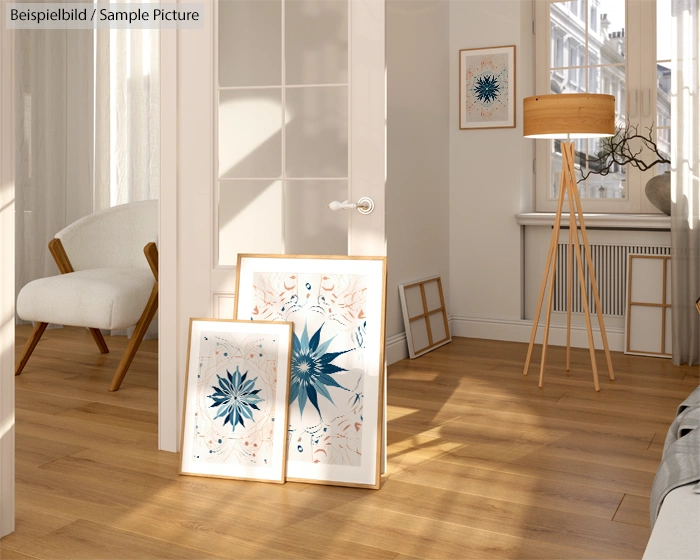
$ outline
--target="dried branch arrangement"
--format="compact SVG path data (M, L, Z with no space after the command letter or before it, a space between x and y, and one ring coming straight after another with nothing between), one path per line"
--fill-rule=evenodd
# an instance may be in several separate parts
M604 176L609 174L615 164L622 166L629 164L643 171L650 169L659 164L671 164L669 156L660 151L654 139L654 129L653 124L647 128L647 135L640 134L636 125L625 127L618 126L614 136L601 139L600 149L597 156L588 159L588 172L582 172L582 177L578 182L585 181L592 173ZM642 152L650 151L654 160L648 163L642 158ZM632 144L638 147L632 149Z

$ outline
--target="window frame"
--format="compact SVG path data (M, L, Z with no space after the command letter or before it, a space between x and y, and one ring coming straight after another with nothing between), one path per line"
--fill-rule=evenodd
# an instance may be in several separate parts
M625 41L625 100L619 97L620 82L613 80L608 81L599 76L599 91L604 92L604 86L614 88L616 98L628 120L643 130L655 122L657 102L656 47L656 0L626 0ZM605 213L660 213L644 196L644 185L654 174L654 169L643 173L634 167L626 166L626 199L611 199L583 198L583 205L586 212ZM550 13L550 6L558 0L546 0L534 2L535 57L535 90L538 95L551 94L550 65L553 61ZM552 156L549 140L535 140L535 207L537 212L551 212L556 210L558 199L551 196ZM593 11L593 0L579 0L585 13L602 15L605 11L599 6ZM563 49L567 52L568 38L564 35ZM571 69L555 70L557 74L565 73ZM596 32L601 33L602 29L598 23ZM572 66L571 61L565 61L568 67ZM590 73L590 64L585 71ZM562 30L556 29L561 36Z

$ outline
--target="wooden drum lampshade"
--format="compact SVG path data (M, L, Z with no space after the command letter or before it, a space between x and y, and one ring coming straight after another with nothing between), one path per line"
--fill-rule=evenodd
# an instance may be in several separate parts
M557 210L544 275L541 286L523 374L527 375L545 293L548 284L547 309L540 370L539 387L543 382L552 305L557 253L564 202L568 199L569 217L569 228L567 282L567 332L566 371L570 370L570 347L573 261L576 257L581 296L586 324L595 391L600 391L587 288L583 268L582 245L586 261L610 378L614 381L614 375L593 265L576 178L575 165L575 150L570 138L594 138L615 135L615 96L600 94L552 94L524 98L524 137L549 139L566 138L566 142L561 142L562 169Z
M615 132L615 97L611 95L599 94L552 94L524 98L524 125L523 136L531 138L591 138L609 136L613 136Z

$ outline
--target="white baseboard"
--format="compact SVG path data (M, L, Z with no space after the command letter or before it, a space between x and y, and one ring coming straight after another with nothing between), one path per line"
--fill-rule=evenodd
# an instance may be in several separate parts
M449 321L452 336L528 343L531 335L532 320L507 320L450 316ZM409 357L405 331L391 337L386 339L386 358L388 366ZM617 327L606 327L606 331L609 345L611 351L624 351L624 329ZM559 323L551 323L548 344L555 346L566 346L566 325ZM587 332L585 326L577 325L572 325L571 332L571 346L579 348L588 348ZM602 340L599 329L594 325L593 332L595 348L599 350L603 350ZM542 342L544 322L540 322L536 340L538 344Z
M532 320L507 320L450 316L450 327L452 336L519 342L529 343L531 334ZM605 326L610 350L624 352L624 329ZM554 346L566 346L566 324L552 323L550 327L549 339L548 343ZM571 347L588 348L587 332L585 326L572 325L571 332ZM603 349L602 340L599 329L594 325L593 334L596 349ZM544 330L544 322L540 322L536 342L541 344Z
M386 360L388 365L395 363L409 356L407 345L405 331L386 339Z

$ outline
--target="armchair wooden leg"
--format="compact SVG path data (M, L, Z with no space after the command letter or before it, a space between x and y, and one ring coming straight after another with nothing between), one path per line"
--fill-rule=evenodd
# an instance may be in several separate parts
M48 323L41 322L36 324L31 334L29 339L22 350L21 354L16 363L15 374L16 376L20 375L39 341L47 327Z
M109 353L109 350L105 340L100 330L96 328L89 328L90 331L101 353Z
M154 285L151 295L142 315L138 322L130 340L126 350L119 364L114 376L110 387L110 391L117 391L122 382L154 316L158 307L158 285L157 281Z

